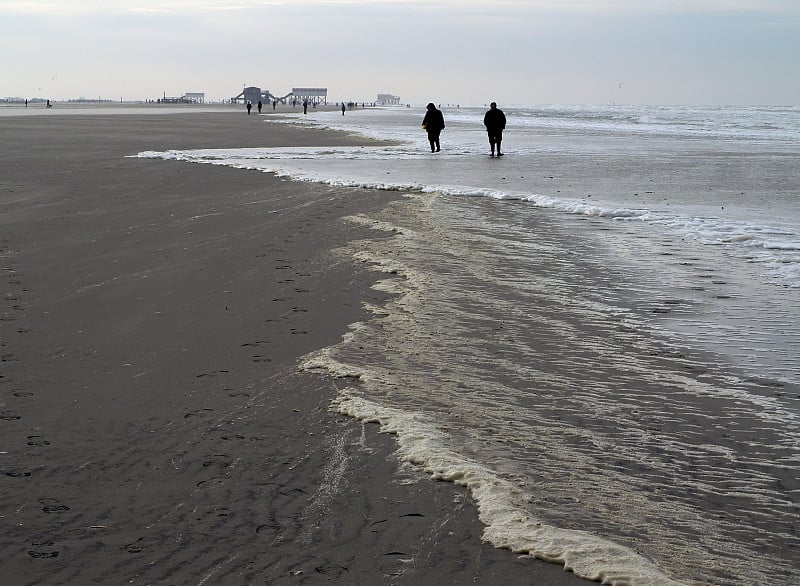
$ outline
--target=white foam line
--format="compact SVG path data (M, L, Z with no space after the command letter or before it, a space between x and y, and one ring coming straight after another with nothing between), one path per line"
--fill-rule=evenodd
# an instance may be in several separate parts
M419 466L435 480L445 480L467 487L478 506L479 518L486 526L482 538L494 546L563 565L578 576L613 586L678 586L682 584L667 577L653 564L632 550L584 531L564 529L545 524L525 513L515 502L525 497L521 492L488 468L467 459L445 447L441 433L421 415L382 406L357 396L346 388L334 402L334 408L340 413L362 421L379 423L382 432L396 434L399 460Z

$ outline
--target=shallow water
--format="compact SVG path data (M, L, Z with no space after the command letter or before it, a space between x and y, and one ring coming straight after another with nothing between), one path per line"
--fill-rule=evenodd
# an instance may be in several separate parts
M442 137L443 153L431 156L410 111L317 115L313 122L407 142L386 148L205 151L142 154L200 162L264 169L304 180L402 190L408 196L376 216L346 219L375 227L377 238L353 243L336 254L374 264L379 288L396 294L365 323L353 324L341 344L309 356L304 365L354 379L337 404L342 413L378 422L398 435L401 457L434 475L470 486L491 543L564 563L579 575L618 584L794 584L800 580L797 560L800 481L800 311L798 187L798 124L779 124L781 112L755 110L561 109L506 110L510 120L527 120L508 130L504 159L486 158L476 111L444 112L449 125Z

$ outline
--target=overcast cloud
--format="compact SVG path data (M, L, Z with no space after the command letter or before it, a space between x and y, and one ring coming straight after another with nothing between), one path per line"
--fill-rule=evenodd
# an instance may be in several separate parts
M149 99L204 91L209 99L225 99L237 94L244 85L256 85L282 96L294 86L327 86L331 100L374 100L376 93L395 93L408 102L483 104L492 99L503 103L599 103L758 104L800 105L800 78L796 61L800 51L800 3L796 0L437 0L201 0L141 1L121 0L0 1L0 96L62 98Z

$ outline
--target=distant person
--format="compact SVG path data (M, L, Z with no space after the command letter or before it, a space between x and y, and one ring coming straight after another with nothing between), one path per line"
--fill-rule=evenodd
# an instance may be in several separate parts
M272 104L273 108L273 110L276 110L277 102L277 100L273 100Z
M305 99L304 99L303 104L303 113L307 115L308 101L309 100Z
M263 105L261 100L259 100L257 104L258 113L261 114Z
M342 115L344 116L346 111L346 107L345 103L342 103L341 107Z
M503 156L501 150L502 134L506 124L506 118L502 110L498 109L496 103L492 102L489 109L484 116L484 124L488 134L488 138L491 150L491 156L495 156L495 150L498 157Z
M440 152L440 133L445 127L444 117L441 111L432 103L427 104L427 111L423 120L422 125L423 129L426 130L431 149L431 152Z
M252 104L248 99L246 106L248 115L250 115L251 114Z

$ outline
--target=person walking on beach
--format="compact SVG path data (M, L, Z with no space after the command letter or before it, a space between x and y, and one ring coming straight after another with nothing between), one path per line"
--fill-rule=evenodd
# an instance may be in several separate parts
M307 115L308 101L309 100L305 99L304 99L303 104L303 113Z
M344 102L343 102L341 106L342 115L344 116L346 111L346 106Z
M496 102L491 102L489 110L485 113L484 120L484 124L488 134L488 138L491 150L491 156L495 156L495 150L498 157L503 156L501 151L502 133L506 125L506 118L502 110L498 109Z
M262 109L263 105L261 100L259 100L259 102L257 104L258 113L260 114L262 113Z
M441 111L437 109L433 103L428 103L427 110L422 123L422 128L427 131L431 152L440 152L440 133L445 127L444 117Z
M248 99L246 106L248 115L250 115L251 114L252 104Z

